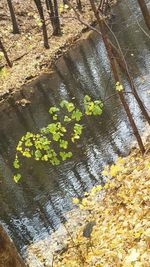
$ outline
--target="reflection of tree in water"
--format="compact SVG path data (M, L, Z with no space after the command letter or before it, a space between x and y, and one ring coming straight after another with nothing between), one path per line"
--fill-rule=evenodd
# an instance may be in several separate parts
M38 81L36 84L37 90L38 88L38 93L42 95L42 97L40 99L40 106L41 104L44 109L45 107L45 111L48 112L48 111L50 107L50 106L54 106L58 104L58 101L55 96L56 94L56 93L53 88L50 87L50 85L46 85L45 87L45 85L42 81ZM43 101L43 106L42 104Z
M7 100L9 101L11 108L12 106L13 110L12 112L15 112L17 116L18 120L20 124L25 130L25 131L29 131L30 129L30 125L26 117L26 115L24 111L21 112L20 107L17 105L16 104L13 98L11 100L11 98Z
M61 72L62 66L63 65L59 66L59 64L55 66L55 70L56 70L58 76L65 86L67 91L67 95L69 98L69 100L72 100L72 98L76 97L76 89L77 89L74 84L73 85L70 81L70 77L69 79L70 71L69 73L67 69L67 75L63 72L65 71ZM72 92L72 88L74 89Z
M103 72L100 72L95 60L95 58L96 57L92 56L92 59L88 57L89 49L86 50L84 46L82 44L80 47L80 54L82 58L83 62L85 77L84 81L87 89L88 87L90 92L92 88L92 92L97 98L97 94L101 94L100 92L105 89L106 83L106 79L104 85L104 86L102 89L100 81L103 76ZM96 75L99 79L99 81L96 81ZM92 54L93 56L93 52L92 50ZM86 53L87 50L87 55Z
M26 114L27 122L30 121L32 122L32 129L36 129L36 121L35 121L31 107L30 103L31 105L30 101L28 105L24 107L20 107L20 113L21 111L24 115L24 113ZM22 89L20 92L20 97L21 95L22 99L26 99L26 95L24 91ZM28 112L29 114L27 117ZM29 121L28 119L29 116ZM28 127L29 129L29 126Z
M112 79L112 75L107 57L107 55L102 43L100 43L94 42L94 38L90 37L88 39L88 43L92 50L93 59L95 64L96 67L97 65L98 76L100 81L99 85L101 90L102 90L104 94L105 92L104 96L110 94L108 93L112 93L112 89L114 86ZM101 47L103 48L103 53L101 53L100 54L99 49L97 49ZM97 47L98 44L98 48Z
M71 57L71 55L67 54L69 55L65 55L64 58L65 63L69 71L70 69L71 71L70 70L69 73L71 84L75 85L74 86L74 88L69 88L74 90L71 92L75 95L76 99L80 102L81 98L82 100L83 98L87 93L88 95L88 92L86 87L82 82L82 78L81 80L80 74L77 67L75 62Z

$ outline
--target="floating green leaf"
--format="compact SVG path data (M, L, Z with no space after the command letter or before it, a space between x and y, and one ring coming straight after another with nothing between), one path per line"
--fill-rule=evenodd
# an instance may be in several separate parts
M68 158L71 158L72 156L72 152L66 152L68 153L64 152L61 151L59 154L62 159L62 161L64 161Z
M71 117L70 119L69 117L65 115L64 118L64 122L70 122L71 121Z
M85 109L84 113L79 109L75 107L74 103L64 100L59 104L62 109L62 113L60 108L54 107L49 108L49 112L52 116L53 121L46 126L40 129L39 133L35 133L27 132L21 139L18 143L16 150L16 157L14 161L13 165L15 169L20 169L20 156L28 158L34 158L34 160L39 161L39 160L51 163L53 165L59 165L61 161L63 161L73 156L71 151L67 152L68 147L70 142L74 142L80 139L81 135L83 131L83 125L76 123L82 120L83 114L88 115L101 115L103 106L102 102L98 100L92 101L90 96L86 95L84 98L84 107ZM18 174L14 176L14 179L17 183L22 175ZM57 153L56 153L54 149L52 148L55 144ZM59 119L57 112L59 112ZM70 139L68 136L69 133ZM57 120L60 119L60 121Z
M53 117L53 120L57 120L58 119L58 115L56 113Z
M77 120L75 121L80 121L82 117L82 112L78 109L77 109L73 111L71 118Z
M35 153L35 159L38 160L42 157L42 154L40 150L36 150Z
M52 114L53 114L59 111L59 108L56 107L52 107L49 109L49 113Z
M20 168L20 164L18 158L18 156L16 156L15 161L14 159L13 165L15 169L19 169Z
M14 175L14 177L13 178L16 183L18 183L18 182L21 178L21 174L17 173L19 174Z
M62 148L67 149L68 145L68 141L64 140L61 139L60 142L60 148Z

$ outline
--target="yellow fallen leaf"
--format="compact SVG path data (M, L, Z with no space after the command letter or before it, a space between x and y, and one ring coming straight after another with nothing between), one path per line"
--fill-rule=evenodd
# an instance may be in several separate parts
M127 255L124 261L125 264L131 264L136 261L137 261L138 258L140 254L139 253L135 248L133 248L128 256Z
M104 170L103 169L102 174L103 176L107 176L109 174L108 171Z
M77 198L73 198L72 200L73 204L77 205L79 203L79 199Z

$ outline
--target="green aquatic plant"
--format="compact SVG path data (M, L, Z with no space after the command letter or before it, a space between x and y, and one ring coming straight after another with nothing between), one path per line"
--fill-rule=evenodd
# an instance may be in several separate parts
M39 133L34 133L28 132L20 139L16 148L16 154L15 159L13 163L14 168L19 171L21 167L21 157L32 158L37 161L43 161L48 162L53 165L59 165L61 161L65 161L67 159L72 157L73 155L70 149L70 144L77 142L80 138L82 134L84 126L80 123L84 115L89 116L93 115L96 116L101 115L103 106L102 102L98 100L92 101L90 96L85 95L83 102L84 106L83 111L75 107L74 103L70 102L66 100L61 101L59 107L54 106L49 109L49 113L51 117L52 122L47 125L39 130ZM21 175L19 172L13 176L14 180L16 182L20 181Z

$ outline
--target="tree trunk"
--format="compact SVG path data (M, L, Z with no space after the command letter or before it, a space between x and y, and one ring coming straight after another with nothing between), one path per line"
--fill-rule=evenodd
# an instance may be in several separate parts
M54 34L54 22L55 24L54 19L54 15L55 17L54 13L54 9L53 5L52 0L46 0L46 4L47 8L50 18L51 24L52 24L53 32Z
M53 1L55 2L53 4L52 0L46 0L46 5L49 12L51 22L53 30L53 34L54 36L58 36L62 33L61 32L59 17L58 10L57 1Z
M48 49L49 48L48 39L47 31L45 21L44 14L41 2L41 0L34 0L35 3L37 7L41 21L42 21L43 39L44 37L44 47Z
M67 1L69 0L63 0L63 4L66 5L67 5Z
M90 0L91 6L96 18L100 28L102 36L103 41L105 45L105 46L112 69L114 78L116 83L120 81L120 79L117 67L116 66L116 61L114 57L113 56L112 50L107 34L105 29L105 25L103 19L100 18L99 14L95 5L94 0ZM136 138L140 149L142 153L146 152L141 138L134 120L127 102L122 91L121 90L118 94L121 102L125 110L134 134Z
M76 0L77 4L77 7L80 12L82 11L82 7L81 0Z
M150 13L147 6L145 2L145 0L138 0L138 2L140 6L144 19L147 26L150 31Z
M53 0L54 4L54 14L55 14L54 18L54 22L55 28L53 34L54 35L58 36L61 35L61 30L59 17L58 10L58 5L57 0Z
M1 38L0 40L0 48L2 51L6 60L9 67L12 67L12 65L11 61L10 61L6 51L3 44Z
M8 5L10 12L12 22L13 28L13 33L15 34L19 34L20 33L18 25L15 14L13 7L12 2L11 0L7 0Z
M109 3L109 1L107 0L100 0L99 7L98 5L98 10L103 14L105 14L108 8L110 8Z
M1 224L0 226L0 266L3 267L26 267L26 266L21 257L18 253L16 248L12 241L10 239Z

